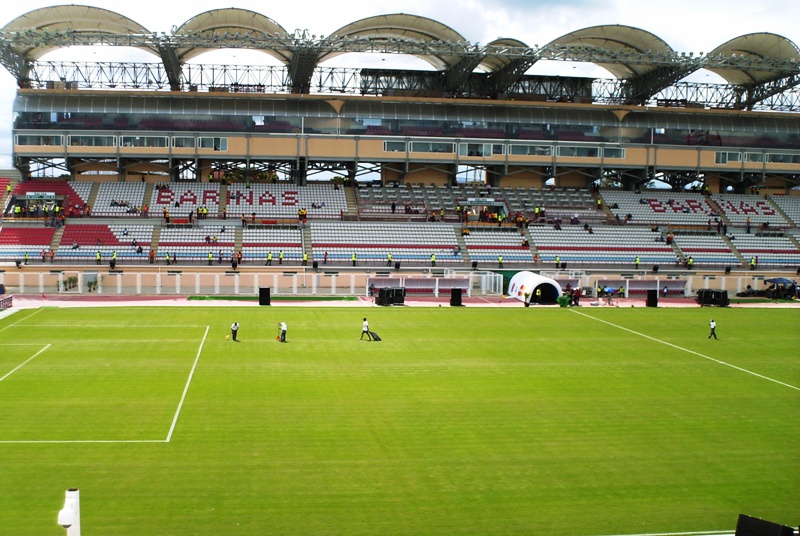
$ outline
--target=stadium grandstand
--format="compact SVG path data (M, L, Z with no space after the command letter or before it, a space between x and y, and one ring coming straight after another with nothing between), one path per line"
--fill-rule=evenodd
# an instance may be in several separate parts
M431 267L432 259L448 269L530 269L665 268L749 269L755 256L761 264L794 272L800 265L797 227L800 220L800 51L795 43L773 33L744 34L705 54L685 54L645 30L616 24L578 29L540 47L507 37L482 46L469 43L457 30L421 16L392 14L358 20L322 37L287 30L264 15L235 8L212 10L192 17L169 33L153 33L124 15L96 7L58 5L29 12L0 28L3 64L17 79L13 132L13 169L2 173L3 222L0 231L0 261L40 260L79 265L114 259L121 265L178 264L226 265L235 260L263 268L271 254L282 265L328 265L342 268ZM135 47L153 55L153 62L100 63L46 60L48 51L76 45ZM429 63L433 70L337 69L321 65L342 53L413 54ZM264 51L282 64L244 69L190 62L207 51L233 48ZM592 62L609 70L612 80L526 74L540 60ZM695 84L683 80L703 68L722 77L724 84Z

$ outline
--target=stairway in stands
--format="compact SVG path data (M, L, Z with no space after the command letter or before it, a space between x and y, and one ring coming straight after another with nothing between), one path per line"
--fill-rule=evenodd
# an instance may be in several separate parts
M302 227L302 246L303 252L308 254L308 258L312 261L313 266L313 253L311 231L310 225L307 224Z
M358 202L357 202L355 190L357 186L347 187L344 188L347 205L347 215L349 216L354 214L358 215Z
M460 225L455 228L458 246L460 247L461 255L463 259L466 266L471 266L471 261L466 243L463 236L460 231Z
M95 206L99 191L100 183L93 183L90 193L86 202L89 206L92 210Z
M153 230L153 233L150 246L151 251L153 251L156 258L158 258L158 245L160 240L161 228L160 226L156 225Z
M51 241L50 250L57 251L66 227L62 225L62 226L58 227L55 232Z
M224 181L220 186L219 200L218 217L222 218L223 211L227 215L228 188L226 183ZM241 242L238 243L241 244Z

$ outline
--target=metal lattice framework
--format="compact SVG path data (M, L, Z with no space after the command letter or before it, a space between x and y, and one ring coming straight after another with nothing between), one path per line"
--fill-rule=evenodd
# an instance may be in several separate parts
M310 93L325 94L356 94L374 96L403 94L433 97L455 96L485 98L492 88L491 73L472 73L456 92L445 92L441 85L442 73L435 71L414 71L316 67L309 82ZM138 90L171 90L171 83L164 65L160 63L92 62L38 62L31 65L28 86L42 89L54 81L73 81L82 89ZM787 82L775 81L776 85L783 83L787 88L759 99L746 100L747 94L741 87L728 84L676 82L649 96L642 104L654 106L660 101L686 104L690 103L708 108L765 110L791 112L800 112L800 90L795 77ZM206 64L190 64L182 66L180 91L205 91L223 88L228 92L247 93L290 94L292 90L288 69L282 66L254 66ZM507 91L517 96L536 95L550 101L592 102L613 105L625 104L630 99L630 89L626 81L614 79L592 79L569 77L519 76Z
M594 97L596 101L617 104L646 104L666 94L683 94L686 101L717 108L799 110L796 90L800 82L800 67L794 58L770 58L752 54L689 54L670 51L645 52L580 45L560 45L555 42L540 48L497 43L481 46L468 43L395 37L374 38L355 36L317 38L305 32L276 35L254 32L218 33L130 33L120 34L86 31L25 29L0 32L0 63L16 77L20 87L40 87L51 81L76 81L79 87L168 89L173 91L225 87L231 90L286 93L339 92L371 94L384 94L388 91L415 89L442 95L493 98L509 93L522 92L536 83L523 73L539 60L588 62L600 65L646 66L645 73L612 82L601 82L602 91ZM342 53L383 53L459 59L443 70L427 72L415 71L383 71L377 76L371 73L368 81L356 74L356 70L319 67L320 58ZM134 47L158 53L161 63L93 63L33 61L20 50L98 45ZM181 62L176 50L196 49L246 49L288 53L290 58L284 67L193 65ZM760 73L764 79L747 84L721 86L680 84L679 80L699 69L718 71L735 70ZM502 65L493 72L481 73L474 70L487 62ZM568 93L552 97L568 99L583 96Z

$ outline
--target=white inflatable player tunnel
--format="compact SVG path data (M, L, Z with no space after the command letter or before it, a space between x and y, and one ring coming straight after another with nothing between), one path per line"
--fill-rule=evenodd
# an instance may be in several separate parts
M557 304L557 298L564 293L558 282L550 278L528 271L521 271L514 275L509 283L507 297L516 299L523 302L547 304ZM537 301L537 290L540 290L540 296L539 301Z

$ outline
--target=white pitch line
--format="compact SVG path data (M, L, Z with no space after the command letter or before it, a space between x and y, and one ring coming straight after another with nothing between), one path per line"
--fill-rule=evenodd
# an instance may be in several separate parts
M700 357L711 361L757 377L795 390L800 391L800 387L786 383L770 377L759 374L755 372L702 354L650 336L630 329L587 314L570 309L574 313L594 320L645 338Z
M636 534L607 535L603 536L710 536L715 535L734 536L734 531L713 531L679 532L648 533Z
M207 326L201 342L194 362L189 374L186 384L179 403L171 425L167 436L165 442L170 442L172 436L175 428L184 402L196 368L208 333L211 326Z
M79 444L83 443L92 444L121 443L164 443L164 439L159 439L157 440L0 440L0 444Z
M12 327L21 322L28 319L37 314L43 310L44 309L40 308L33 313L23 318L19 319L19 320L0 329L0 332L4 331L9 328Z
M0 377L0 382L1 382L32 360L49 348L50 348L51 344L47 344L47 345L31 357L22 363L2 377Z

